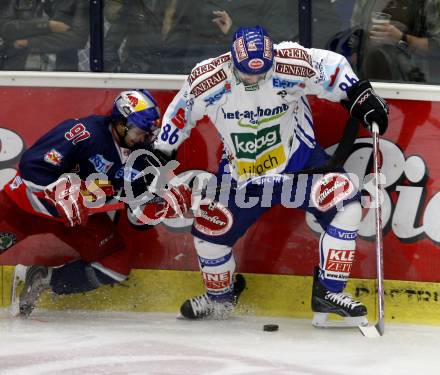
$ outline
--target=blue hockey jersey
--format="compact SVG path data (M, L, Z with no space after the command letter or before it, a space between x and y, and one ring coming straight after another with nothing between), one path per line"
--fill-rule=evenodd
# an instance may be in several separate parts
M70 119L62 122L44 135L22 155L17 174L13 180L5 186L5 192L14 200L17 205L28 212L47 217L56 217L57 213L51 203L44 198L44 188L49 184L54 182L64 173L76 173L84 182L91 173L102 173L106 175L108 184L103 189L107 195L113 195L124 186L124 177L131 180L139 172L134 170L125 171L124 164L130 154L130 150L120 147L114 140L109 117L93 115L79 119Z

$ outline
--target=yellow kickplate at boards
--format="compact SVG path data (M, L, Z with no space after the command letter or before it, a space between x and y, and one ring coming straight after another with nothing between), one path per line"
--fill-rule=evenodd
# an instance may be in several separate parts
M39 307L51 309L69 309L156 312L179 312L180 306L185 299L204 293L199 272L166 270L139 270L132 270L129 280L115 286L105 286L91 292L53 298L50 293L43 294ZM310 305L312 281L312 276L273 275L244 273L248 285L240 299L239 313L266 316L279 316L303 318L312 318ZM427 324L440 324L440 283L385 280L385 317L387 321L405 322ZM373 280L351 279L345 291L352 294L353 298L366 304L369 312L369 319L375 319L375 284ZM0 306L5 308L9 306L13 267L0 265Z

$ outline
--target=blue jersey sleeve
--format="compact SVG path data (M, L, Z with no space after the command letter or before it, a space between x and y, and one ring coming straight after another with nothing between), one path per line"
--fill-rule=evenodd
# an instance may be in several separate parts
M80 160L86 155L85 149L89 148L91 141L92 131L85 121L70 119L61 123L47 133L41 138L23 154L19 166L19 170L23 179L31 182L37 185L45 186L56 180L64 173L71 172L75 172L75 167Z

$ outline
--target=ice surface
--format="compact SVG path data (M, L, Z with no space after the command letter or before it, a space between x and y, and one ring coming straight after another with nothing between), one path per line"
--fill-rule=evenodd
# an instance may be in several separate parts
M177 319L175 314L144 313L113 313L50 311L36 310L30 319L11 318L6 311L0 310L0 374L16 375L53 374L73 375L128 374L189 374L193 375L210 374L220 375L237 374L287 374L324 375L439 374L440 327L388 324L384 338L366 339L355 329L317 329L312 327L309 320L240 316L224 321L189 321ZM276 332L263 332L263 325L269 323L279 324L280 330Z

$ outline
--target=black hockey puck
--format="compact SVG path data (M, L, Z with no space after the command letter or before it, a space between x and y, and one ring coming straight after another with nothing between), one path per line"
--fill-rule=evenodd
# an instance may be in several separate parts
M271 332L276 331L278 331L279 327L279 325L275 324L267 324L263 326L263 331Z

